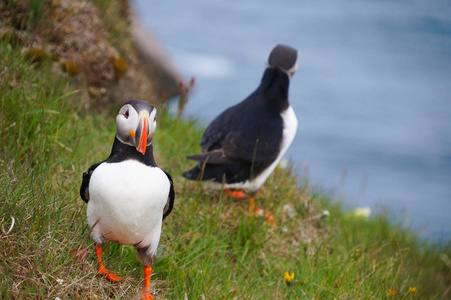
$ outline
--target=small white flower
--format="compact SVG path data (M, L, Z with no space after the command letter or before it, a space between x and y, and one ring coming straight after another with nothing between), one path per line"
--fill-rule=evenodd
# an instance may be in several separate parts
M330 216L330 212L328 210L324 210L322 213L322 215L327 217Z
M61 300L61 298L57 297L53 300Z
M264 215L264 210L260 208L257 208L255 212L255 215L259 217L265 216Z
M307 249L307 255L311 255L311 256L316 254L316 250L314 246L309 246Z
M291 206L287 204L283 206L283 210L290 219L293 219L296 215L296 210Z
M283 158L279 161L278 165L280 169L287 169L289 166L288 160L287 160Z
M288 228L287 227L283 227L282 230L284 232L288 232Z
M371 214L371 208L369 207L359 207L361 208L357 208L353 211L353 215L356 217L363 218L369 218Z
M58 279L56 280L58 284L62 285L64 281L63 279ZM55 298L55 300L56 300L56 299Z

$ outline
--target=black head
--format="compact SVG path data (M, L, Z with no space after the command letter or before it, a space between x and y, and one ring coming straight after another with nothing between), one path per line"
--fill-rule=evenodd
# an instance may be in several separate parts
M287 73L290 78L293 75L297 69L298 61L298 51L294 48L288 45L278 44L271 52L268 58L267 63L267 67L277 67L281 69Z

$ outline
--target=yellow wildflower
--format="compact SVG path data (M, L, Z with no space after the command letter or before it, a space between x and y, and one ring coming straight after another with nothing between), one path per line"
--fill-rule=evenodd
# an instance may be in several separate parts
M393 298L394 296L395 298L396 293L397 292L393 289L389 289L388 292L388 296Z
M69 75L71 76L75 76L79 74L80 72L80 71L77 65L74 61L64 61L60 63L61 68Z
M369 207L361 207L354 209L353 214L355 217L364 219L368 219L370 217L371 213L371 208Z
M416 294L416 287L409 287L409 294L414 295Z
M123 75L128 71L129 67L129 66L125 60L120 56L116 55L113 55L109 57L109 58L113 65L116 77L117 78L121 77Z
M292 273L290 275L289 272L285 272L284 277L285 283L288 285L290 285L292 280L294 277L294 272L290 272Z
M361 254L360 252L360 248L355 248L353 252L353 256L354 260L355 260L359 258Z

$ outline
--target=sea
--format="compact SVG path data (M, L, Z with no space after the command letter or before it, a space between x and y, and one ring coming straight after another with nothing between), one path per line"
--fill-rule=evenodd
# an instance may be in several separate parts
M409 1L361 0L338 1L328 0L288 0L274 1L264 0L232 1L204 0L180 1L171 0L161 1L135 0L133 5L140 19L159 41L186 82L193 76L196 81L184 113L185 119L197 119L200 124L206 126L224 109L241 101L257 88L263 74L267 57L274 46L280 43L290 45L299 50L299 68L290 83L289 98L299 122L296 138L285 156L298 176L301 184L308 182L344 205L349 211L361 207L370 207L373 215L387 213L393 222L417 232L421 238L429 242L447 243L451 241L451 1Z

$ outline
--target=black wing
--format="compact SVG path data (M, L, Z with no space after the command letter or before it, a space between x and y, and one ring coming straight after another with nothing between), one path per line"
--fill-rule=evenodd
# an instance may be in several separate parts
M201 141L202 151L205 157L209 157L209 163L215 163L214 160L217 159L219 163L225 163L232 164L241 161L260 163L266 162L274 158L277 154L280 148L283 130L283 121L279 113L268 109L262 106L262 103L258 103L258 93L254 93L241 103L228 109L218 116L208 127L204 133ZM189 157L193 160L204 161L198 157ZM244 112L248 116L245 120L242 116Z
M87 203L88 203L89 199L89 185L90 179L94 170L102 163L104 162L102 161L91 166L88 170L88 171L83 173L82 178L82 184L80 190L80 195L83 201Z
M216 149L218 150L214 150L197 154L187 156L187 158L193 160L204 163L204 162L208 162L210 164L238 164L241 162L233 160L227 157L224 151L224 149Z
M163 215L163 220L170 214L173 208L174 203L175 193L174 189L173 182L171 175L166 172L163 169L163 171L166 175L168 178L170 182L170 189L169 194L166 205L165 204Z
M228 134L222 144L222 148L227 157L232 160L242 160L254 163L263 163L275 159L280 149L283 133L283 120L278 116L271 120L271 116L266 117L248 125L253 129L249 130L234 130Z

